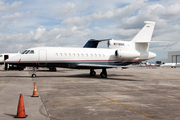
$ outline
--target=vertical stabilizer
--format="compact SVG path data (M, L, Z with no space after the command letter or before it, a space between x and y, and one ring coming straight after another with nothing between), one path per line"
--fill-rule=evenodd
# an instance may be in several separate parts
M143 22L146 24L140 31L132 40L131 42L135 45L135 49L139 51L148 51L150 42L151 42L152 35L154 30L155 22L147 21Z
M146 24L140 31L132 40L134 42L150 42L152 37L153 32L154 30L155 22L147 21L143 22Z

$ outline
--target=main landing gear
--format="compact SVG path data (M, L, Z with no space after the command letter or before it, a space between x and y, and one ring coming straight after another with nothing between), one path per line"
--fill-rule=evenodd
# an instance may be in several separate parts
M103 71L100 73L100 76L103 78L107 78L107 72L105 68L101 70Z
M57 71L57 70L54 66L53 68L49 68L49 71Z
M90 69L90 74L91 76L95 76L96 74L97 73L93 70L95 69Z
M101 78L107 78L107 73L106 68L103 68L101 73L100 74ZM95 69L90 69L90 74L91 76L95 76L96 74L97 73L93 70Z

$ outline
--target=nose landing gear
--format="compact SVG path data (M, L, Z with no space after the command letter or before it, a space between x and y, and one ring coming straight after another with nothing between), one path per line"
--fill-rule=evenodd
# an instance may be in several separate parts
M34 66L32 70L33 72L31 77L34 78L36 77L36 68Z

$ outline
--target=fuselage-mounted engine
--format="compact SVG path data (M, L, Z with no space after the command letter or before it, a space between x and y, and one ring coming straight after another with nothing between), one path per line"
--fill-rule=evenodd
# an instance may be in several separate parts
M140 56L140 53L137 51L131 51L127 50L129 51L125 50L124 50L119 49L115 50L115 55L117 58L128 59L132 59L136 58Z

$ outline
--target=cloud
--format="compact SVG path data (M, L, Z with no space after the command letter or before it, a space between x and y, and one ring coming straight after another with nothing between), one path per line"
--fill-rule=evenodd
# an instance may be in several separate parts
M56 14L56 18L59 19L57 18L67 17L76 13L74 10L74 9L76 6L74 3L68 2L67 3L62 6L60 6L52 9L56 11L57 11Z
M101 12L92 14L90 15L85 16L81 17L77 16L72 18L68 18L62 21L61 23L64 24L70 25L68 24L76 25L82 25L86 23L86 22L102 19L102 20L109 19L121 19L121 18L129 16L133 14L135 10L139 9L144 3L144 0L141 0L137 1L137 2L126 6L122 8L118 8L118 9L112 11L108 11L104 13Z
M34 40L38 40L43 34L44 32L45 34L46 29L42 26L40 26L37 30L35 36L34 35Z
M180 4L171 4L170 6L166 7L161 4L156 4L148 5L147 2L145 6L144 6L139 10L138 11L137 15L133 15L133 16L127 18L123 18L121 24L123 24L119 27L130 28L137 28L137 27L142 25L143 21L148 20L157 22L156 23L156 28L163 28L168 27L168 22L172 21L170 20L175 20L179 18L180 16L178 13L180 12Z
M18 18L20 18L22 16L23 12L19 13L15 13L11 15L7 15L2 17L1 21L6 20L12 20Z
M6 5L4 2L0 1L0 12L12 12L17 11L15 10L19 8L17 7L20 7L22 3L22 1L16 1L11 4L11 5L7 3Z
M15 20L17 20L21 18L22 18L23 14L23 12L19 13L15 13L10 15L1 16L3 17L0 19L0 26L1 30L3 30L15 22Z

